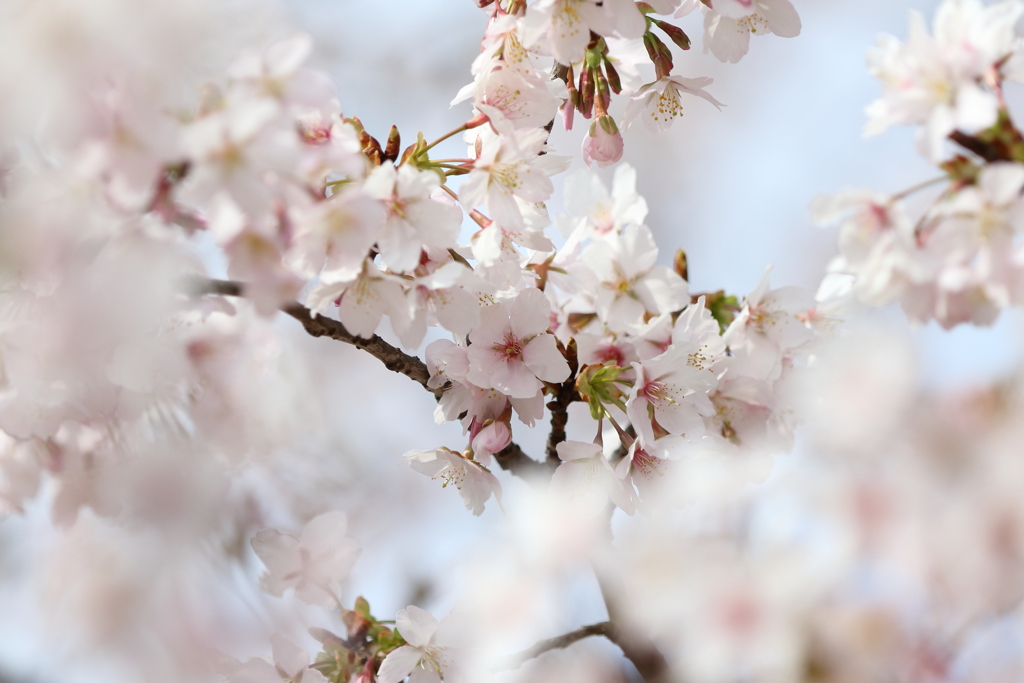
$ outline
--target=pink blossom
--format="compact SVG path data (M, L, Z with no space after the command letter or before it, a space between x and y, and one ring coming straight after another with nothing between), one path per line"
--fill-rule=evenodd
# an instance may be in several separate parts
M480 326L470 334L471 345L468 350L470 366L467 379L478 386L494 388L511 397L525 399L535 397L543 388L542 382L560 383L569 377L570 369L565 359L557 349L554 336L548 333L550 305L542 292L536 289L527 289L519 294L509 307L499 302L482 310Z
M591 124L588 135L584 137L582 150L583 158L588 167L595 162L602 168L615 163L621 159L623 151L623 140L613 119L607 115L601 115Z

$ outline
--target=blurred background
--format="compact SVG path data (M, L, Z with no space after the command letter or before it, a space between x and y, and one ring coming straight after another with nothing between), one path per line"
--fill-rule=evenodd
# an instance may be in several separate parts
M931 15L939 0L793 0L804 23L799 38L754 37L749 54L737 65L722 64L701 50L700 19L696 14L676 22L692 37L695 47L675 62L681 75L714 77L710 92L727 106L720 112L696 97L685 100L686 115L658 137L638 125L627 132L624 160L638 168L638 189L650 206L649 220L667 265L677 246L688 251L692 290L747 294L771 264L773 285L816 288L834 251L834 230L813 227L806 207L814 196L854 186L895 193L936 174L915 152L912 130L894 129L875 139L862 138L863 110L879 91L865 67L864 52L881 32L906 35L908 9ZM310 339L290 321L277 321L289 347L302 350L291 362L317 408L306 442L249 477L248 486L266 493L264 518L294 530L326 502L350 515L352 533L365 547L344 598L365 595L380 619L414 602L442 616L454 603L460 587L503 532L500 508L490 503L481 519L467 513L457 495L407 468L400 456L410 450L465 445L457 424L435 425L432 397L362 353L333 341ZM466 121L468 103L449 108L450 99L470 80L469 64L477 54L486 16L469 0L417 1L289 0L261 25L265 43L299 29L312 34L316 45L311 66L327 71L336 81L343 113L360 117L369 132L382 140L394 123L409 143L420 129L430 140ZM59 624L36 608L42 585L75 577L73 567L54 574L53 531L44 495L23 514L0 520L0 683L133 680L115 650L85 652L65 640ZM923 378L936 387L980 383L1004 375L1017 364L1020 314L1004 312L994 329L908 329L899 310L892 308L872 314L911 338ZM241 564L221 567L205 579L219 599L204 606L212 618L239 630L230 654L242 658L268 652L266 634L283 626L304 648L316 645L302 635L306 626L342 627L319 611L260 595L254 583L262 568L250 552ZM551 635L606 618L594 580L583 567L564 579L562 596L571 607L550 626ZM572 155L577 169L584 125L570 132L556 130L551 142L556 152ZM499 473L509 508L529 493L524 483ZM521 428L514 439L539 458L546 433L540 428L533 434ZM560 179L556 177L556 197L548 204L553 214L561 209ZM1020 107L1021 92L1008 93ZM610 184L611 168L600 173Z

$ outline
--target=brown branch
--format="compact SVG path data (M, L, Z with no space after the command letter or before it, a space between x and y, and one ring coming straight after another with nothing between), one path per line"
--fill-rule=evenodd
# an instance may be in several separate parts
M549 480L553 474L554 468L547 462L540 462L525 454L517 444L513 443L493 455L501 468L507 472L531 482L540 482Z
M308 334L315 337L326 337L347 343L367 352L378 359L390 370L404 375L414 380L437 398L443 394L444 388L434 389L426 386L431 374L424 362L417 357L407 354L375 335L367 339L350 333L340 322L312 312L310 309L295 301L282 306L281 310L300 322ZM236 297L244 296L245 284L234 281L207 279L190 280L188 290L196 295L213 294Z
M426 385L431 375L426 365L417 357L406 354L377 336L365 339L352 334L338 321L313 313L306 307L296 302L282 306L282 310L300 322L309 335L316 337L324 336L347 343L366 351L381 361L388 369L410 377L439 399L444 393L444 388L432 389ZM554 468L548 463L539 462L526 455L517 444L513 443L494 455L500 467L514 475L530 481L544 481L549 480ZM186 290L195 295L212 294L235 297L244 297L245 284L236 281L197 278L189 280Z
M574 631L553 638L540 641L531 647L507 658L492 668L495 673L519 668L525 662L549 651L568 647L578 641L591 636L602 635L611 638L612 626L610 622L606 621L582 627Z
M568 420L568 405L574 401L580 400L575 384L575 378L578 368L577 348L574 339L564 349L559 342L559 349L563 351L570 368L570 374L569 379L557 386L553 400L548 402L546 406L551 413L551 429L547 443L546 450L547 464L553 468L557 467L561 461L557 452L557 445L566 440L566 427Z
M610 631L605 636L620 648L626 658L630 660L646 683L672 683L673 679L670 668L664 656L650 638L645 634L634 629L622 628L622 614L611 590L608 578L597 573L598 583L609 614Z
M630 660L646 683L672 683L676 680L673 676L667 660L648 635L640 630L626 626L628 619L624 616L616 596L624 594L624 586L610 575L603 574L596 565L591 563L609 616L611 628L606 637L620 648L626 658ZM611 537L610 521L615 509L615 505L609 505L607 510L609 526L606 539L610 547Z
M958 130L949 135L950 139L962 147L972 152L986 161L992 162L1001 160L1005 158L1005 152L1000 149L998 145L984 141L975 136L968 135Z

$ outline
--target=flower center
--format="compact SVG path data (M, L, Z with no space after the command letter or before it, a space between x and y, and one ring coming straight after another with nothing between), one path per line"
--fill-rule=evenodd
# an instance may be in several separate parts
M650 455L643 449L637 447L632 459L632 465L635 471L641 475L644 479L650 479L655 474L661 476L662 474L659 468L657 459Z
M665 88L659 95L650 114L655 121L670 121L675 118L683 115L683 108L677 90L673 85L669 84Z
M507 333L501 343L494 344L493 348L503 356L505 361L509 361L522 358L523 349L525 345L524 342L511 333Z
M761 15L755 12L745 18L745 23L748 25L750 33L755 34L763 34L769 32L767 20Z

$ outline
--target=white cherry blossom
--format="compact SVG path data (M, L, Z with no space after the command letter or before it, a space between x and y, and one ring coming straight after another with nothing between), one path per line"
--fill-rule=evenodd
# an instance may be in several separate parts
M591 38L589 34L593 31L601 35L610 35L617 30L626 38L640 38L645 30L645 20L633 3L622 0L612 0L602 3L595 0L538 0L530 5L521 26L523 44L542 46L542 51L553 56L558 62L567 65L580 61Z
M682 309L688 302L688 285L678 274L666 267L655 265L658 253L652 234L646 226L627 226L618 234L592 243L583 251L582 260L594 271L600 282L599 290L594 296L594 306L601 320L613 331L620 331L643 324L644 313L659 314Z
M558 444L557 453L562 461L552 477L551 485L554 492L567 500L569 506L584 516L595 516L604 511L610 501L631 516L635 511L635 504L630 490L621 478L616 475L599 445L585 442L566 441Z
M633 96L627 106L623 121L623 128L627 128L640 116L646 128L655 133L668 129L676 118L683 116L683 106L679 93L685 93L705 99L719 109L724 105L703 89L714 81L710 77L686 78L677 75L663 77L657 81L643 85Z
M995 64L1012 53L1017 40L1014 27L1024 8L1020 3L1011 1L997 2L986 6L977 0L957 0L942 3L935 16L933 36L929 34L921 13L911 11L909 36L905 44L890 36L880 37L876 48L868 53L869 70L883 83L884 94L867 108L869 120L864 130L867 135L877 134L894 124L918 124L923 126L919 135L919 148L931 160L938 160L943 155L945 138L956 129L972 132L995 123L999 103L996 95L985 87L982 81Z
M348 281L357 276L370 249L376 241L377 232L386 218L383 204L356 187L343 190L301 212L294 217L296 225L295 235L286 259L287 265L298 274L308 278L319 275L324 282Z
M710 51L722 62L736 63L747 53L751 34L758 35L771 33L786 38L799 36L802 27L800 19L790 0L715 0L709 8L698 0L684 0L675 16L685 15L700 7L704 13L704 51Z
M278 633L270 637L274 659L273 663L261 658L254 658L243 663L232 660L222 663L220 669L230 683L279 683L286 681L293 683L326 683L327 679L318 670L309 668L310 660L309 653L299 648L289 640Z
M306 603L317 605L331 605L338 596L339 585L347 576L361 553L358 543L347 535L347 518L342 512L329 512L314 518L304 527L301 536L269 529L260 530L251 541L252 547L269 570L260 579L260 586L270 594L279 596L290 588L294 588L296 597Z
M501 488L497 478L476 461L468 459L460 454L443 447L425 451L411 451L404 456L413 469L434 479L441 479L445 488L450 484L456 487L466 506L475 516L482 514L486 500L493 494L500 505L501 495Z
M568 158L550 154L540 154L546 144L547 131L540 129L523 129L499 136L490 136L484 142L470 172L459 191L459 200L468 208L484 205L495 222L508 229L523 230L526 226L521 208L515 198L528 202L543 202L552 195L553 185L549 177L568 167Z
M453 661L452 643L447 642L451 614L440 622L427 611L412 605L398 612L396 619L396 627L408 644L400 647L388 654L377 673L377 683L398 683L408 675L411 683L438 683L459 678L458 662Z
M608 235L620 231L627 225L641 226L648 213L646 201L636 192L636 170L628 164L622 163L616 167L610 193L598 175L592 171L581 169L567 175L565 179L565 204L569 214L559 226L567 238L579 221L584 219L586 227L585 236L592 237ZM572 227L566 230L562 224Z
M388 213L382 225L376 232L376 243L385 264L392 270L398 272L412 271L419 263L424 245L442 250L455 247L463 214L456 206L431 198L431 193L441 185L436 173L417 169L408 163L396 169L390 161L372 170L362 187L368 195L382 201Z

